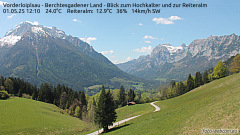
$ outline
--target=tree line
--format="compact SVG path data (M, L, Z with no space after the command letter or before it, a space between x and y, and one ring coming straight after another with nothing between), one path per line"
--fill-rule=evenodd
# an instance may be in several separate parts
M205 70L204 73L196 72L195 76L189 74L187 80L182 82L183 81L178 82L172 81L171 82L169 86L161 86L157 88L158 94L157 92L156 98L162 100L176 97L177 96L181 95L190 91L193 90L193 89L217 79L219 79L231 74L240 72L240 56L239 54L235 56L233 60L228 66L220 60L215 66L211 74L209 71Z
M58 84L56 87L51 84L47 83L42 84L38 89L36 85L32 85L29 83L24 81L24 79L9 77L10 78L5 78L1 76L0 81L0 99L4 99L9 98L9 95L14 96L29 98L39 101L53 104L60 108L72 116L88 122L93 122L101 127L103 127L106 132L109 126L115 121L117 117L115 109L119 107L125 106L130 101L134 101L135 97L134 90L130 89L127 93L122 85L119 90L115 88L115 91L109 89L106 93L104 86L102 86L102 91L99 93L91 97L84 93L84 91L75 91L68 87L64 85ZM111 94L117 94L115 98Z
M106 91L104 86L102 86L102 91L99 93L90 97L82 91L76 91L64 85L58 84L57 86L53 86L48 83L42 83L38 89L37 86L24 81L24 79L9 77L10 78L5 78L1 76L0 81L0 99L5 99L9 97L9 95L30 98L34 100L40 101L53 104L60 108L64 110L70 115L89 122L93 122L101 127L103 127L104 131L107 131L109 126L115 121L117 117L115 109L119 107L126 106L129 102L133 101L137 103L146 103L150 102L154 100L162 100L175 97L181 95L190 91L195 88L199 87L204 84L211 82L213 80L221 78L227 76L228 74L227 66L220 60L213 69L212 74L205 70L204 73L196 72L195 77L189 74L187 80L178 82L172 81L169 86L160 86L157 90L157 94L142 92L138 92L137 95L135 90L130 89L126 91L122 85L119 89L110 90ZM234 58L229 67L229 71L232 73L236 73L240 72L240 55L234 56Z

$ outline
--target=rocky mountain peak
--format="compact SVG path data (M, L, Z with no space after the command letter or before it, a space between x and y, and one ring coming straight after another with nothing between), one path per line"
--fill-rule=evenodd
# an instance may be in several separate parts
M146 79L151 79L149 78L155 79L160 77L167 78L172 78L181 80L189 74L187 73L194 73L197 71L202 71L206 69L211 68L216 62L220 60L224 61L233 56L240 53L240 36L234 34L229 35L219 36L211 36L205 39L199 39L193 40L187 47L184 43L181 46L175 47L169 44L161 44L154 48L151 54L151 57L147 59L137 59L133 61L129 61L128 63L123 63L118 65L119 68L128 73L131 73L139 77L143 77ZM150 65L152 66L145 66Z
M187 47L185 43L181 44L181 47L183 48Z
M40 24L36 22L32 22L26 21L27 22L22 22L14 28L7 32L3 38L0 38L0 47L5 47L10 48L16 44L24 35L26 36L29 35L29 32L31 33L31 32L35 34L35 35L38 34L38 36L42 36L46 37L48 36L52 36L56 38L58 38L65 39L67 36L64 31L60 30L57 28L53 26L54 27L48 27L41 25ZM28 33L27 35L24 34Z

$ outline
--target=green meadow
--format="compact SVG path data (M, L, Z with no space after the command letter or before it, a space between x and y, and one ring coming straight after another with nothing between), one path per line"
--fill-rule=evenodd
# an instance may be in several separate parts
M127 125L123 124L115 128L110 132L105 134L119 134L126 135L145 134L149 135L174 134L202 134L202 129L240 129L240 74L235 74L212 82L208 84L204 85L176 98L161 101L154 103L162 109L158 112L152 112L156 109L149 104L150 103L123 107L116 110L118 116L117 121L137 115L143 115L139 117L127 122ZM96 130L96 127L89 123L82 121L77 118L61 113L62 111L54 105L41 102L29 99L15 97L7 100L0 100L0 124L1 134L15 135L16 134L83 134L90 133Z
M123 107L116 109L117 115L118 115L117 120L118 121L123 120L123 119L135 116L140 115L146 114L154 111L155 109L154 107L149 104L151 103L146 103L144 104L139 104L128 106Z
M235 74L212 82L195 89L185 94L175 98L167 100L157 102L156 105L160 106L161 110L158 112L148 113L130 121L125 126L124 124L108 133L107 134L133 135L137 134L146 135L160 135L171 134L169 135L178 134L192 134L190 135L202 134L203 129L240 129L240 74Z
M94 132L98 128L90 123L88 123L80 120L77 118L69 116L71 115L61 113L63 111L54 105L41 102L29 99L14 97L16 98L11 98L7 100L0 100L0 124L1 134L13 135L18 134L84 134ZM116 110L118 116L117 121L134 116L141 115L154 111L154 107L153 107L148 103L144 104L129 106L122 107Z
M0 124L1 134L7 135L26 134L80 134L92 129L93 127L89 124L78 119L79 118L72 117L66 114L62 114L60 109L59 109L54 105L41 102L29 99L21 98L11 98L7 100L0 100Z

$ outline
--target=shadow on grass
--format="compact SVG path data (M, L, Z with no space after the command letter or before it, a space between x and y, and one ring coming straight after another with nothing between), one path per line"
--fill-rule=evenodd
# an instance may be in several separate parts
M107 132L101 133L103 134L111 132L128 126L131 124L125 124L127 125L117 126L111 129Z

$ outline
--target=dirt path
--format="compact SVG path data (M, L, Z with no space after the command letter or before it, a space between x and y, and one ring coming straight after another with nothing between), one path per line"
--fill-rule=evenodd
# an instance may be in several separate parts
M140 115L136 115L138 116L131 117L117 122L112 125L114 126L109 126L109 129L112 129L114 127L126 122L137 117L142 116ZM103 132L103 129L101 129L92 133L86 135L97 135Z
M138 116L134 116L123 120L117 122L112 125L114 126L109 126L109 129L113 129L112 128L126 122L130 120L138 117L142 115L136 115ZM103 129L101 129L92 133L86 135L97 135L103 132ZM152 105L154 108L155 106L155 111L154 112L161 110L159 109L161 108L154 104L156 101L149 104Z
M161 108L154 104L156 101L151 103L150 104L155 107L155 111L154 112L161 110L159 109Z

